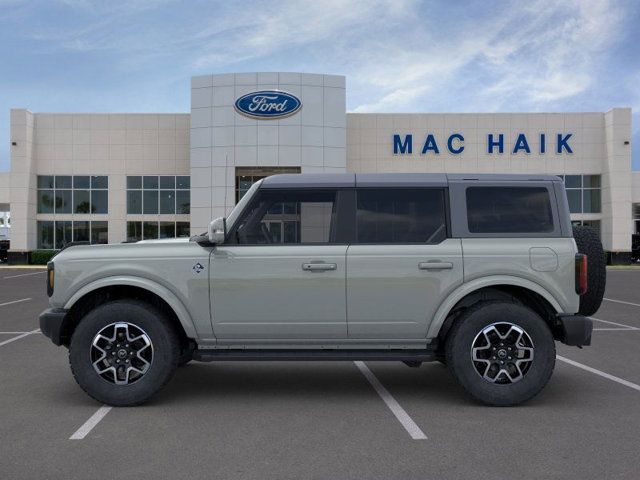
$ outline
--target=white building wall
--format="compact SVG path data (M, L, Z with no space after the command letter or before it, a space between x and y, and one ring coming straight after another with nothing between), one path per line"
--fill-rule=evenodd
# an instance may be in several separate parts
M19 144L11 148L11 177L12 251L34 250L37 246L36 220L105 220L109 222L109 242L122 242L126 235L126 175L189 175L189 114L84 114L32 113L26 110L12 110L11 138ZM107 215L36 214L36 185L37 175L109 175L109 202ZM164 215L150 216L130 216L131 220L170 220L189 221L188 216Z
M629 251L632 231L631 212L631 148L623 143L631 138L631 109L621 108L604 113L505 113L483 114L347 114L347 170L351 172L413 172L589 174L602 175L602 214L572 214L575 220L601 220L603 245L607 251ZM413 154L394 154L393 139L395 134L405 135L411 134L413 138ZM488 153L487 144L488 134L504 134L504 153ZM459 154L449 153L446 140L455 132L464 136L464 150ZM569 141L573 153L556 153L556 137L558 133L573 134ZM513 153L514 143L521 132L526 135L532 153ZM420 154L427 134L434 134L440 153ZM540 153L540 133L546 133L546 153Z
M235 166L301 167L302 172L345 172L346 163L345 76L293 73L242 73L192 77L191 86L191 230L192 234L203 233L213 218L227 214L235 203ZM245 94L260 90L281 90L294 95L302 101L302 109L290 117L279 119L252 119L235 112L234 105L236 99Z
M12 227L11 250L24 251L36 248L36 167L34 157L34 116L30 111L23 109L12 109L10 116L11 125L10 136L11 145L10 158L11 162L10 185L10 204L12 220Z

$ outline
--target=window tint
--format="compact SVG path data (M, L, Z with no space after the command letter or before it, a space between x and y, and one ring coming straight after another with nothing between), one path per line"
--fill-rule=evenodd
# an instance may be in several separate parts
M466 191L466 198L469 232L474 233L537 233L550 232L554 230L553 218L548 190L543 187L469 187Z
M357 191L357 243L438 243L446 238L446 223L444 193L443 189L362 189Z
M266 190L259 193L258 197L243 215L233 235L233 239L240 244L291 244L332 243L335 239L336 192L327 190L317 191L304 190L270 191Z

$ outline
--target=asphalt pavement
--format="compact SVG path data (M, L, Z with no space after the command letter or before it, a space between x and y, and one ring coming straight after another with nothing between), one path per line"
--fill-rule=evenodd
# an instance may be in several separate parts
M354 362L245 362L193 363L179 369L170 384L146 405L133 408L107 408L86 396L71 377L66 349L56 347L38 332L37 315L48 306L43 271L0 269L0 479L168 478L227 479L511 479L640 479L640 274L640 270L608 270L607 299L596 316L592 346L581 349L557 344L559 357L553 377L542 393L522 407L488 408L469 399L444 367L436 362L411 369L400 363L366 362L370 378Z

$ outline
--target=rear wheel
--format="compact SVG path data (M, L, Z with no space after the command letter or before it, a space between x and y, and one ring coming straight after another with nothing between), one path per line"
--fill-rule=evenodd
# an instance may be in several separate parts
M445 344L447 365L455 378L473 398L488 405L501 406L517 405L530 399L542 390L547 383L553 371L555 363L555 344L551 331L542 318L530 309L522 305L505 302L483 302L473 306L460 316L450 331Z
M180 355L180 345L179 338L174 328L164 314L150 305L138 301L128 300L119 300L98 306L82 319L73 334L69 350L69 359L74 378L87 394L99 401L114 406L132 406L145 402L169 381L177 366Z

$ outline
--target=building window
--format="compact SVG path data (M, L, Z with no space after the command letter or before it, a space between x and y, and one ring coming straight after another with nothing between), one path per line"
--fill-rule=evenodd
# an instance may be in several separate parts
M108 221L85 221L57 220L55 221L37 221L37 248L42 249L60 249L72 241L77 242L81 241L93 244L104 244L108 243Z
M127 214L190 214L190 176L127 176Z
M44 214L108 214L108 176L37 176L37 212Z
M237 167L235 172L236 176L235 195L236 204L239 201L254 183L268 176L277 174L294 173L301 173L300 167Z
M601 179L600 175L559 175L564 180L570 211L570 213L601 213Z
M635 228L634 233L639 234L640 234L640 204L634 204L633 207L633 213Z
M164 238L178 238L190 236L190 222L154 221L127 221L127 242L133 242L137 241Z

